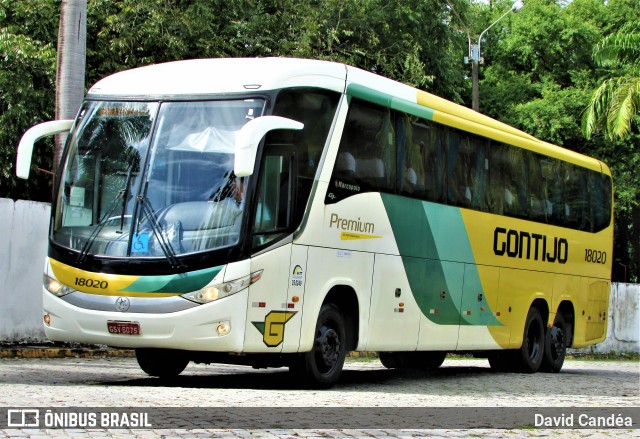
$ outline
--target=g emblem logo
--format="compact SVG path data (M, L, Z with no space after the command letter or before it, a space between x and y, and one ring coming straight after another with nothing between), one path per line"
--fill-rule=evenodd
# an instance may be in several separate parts
M115 303L115 307L118 311L122 312L126 312L130 307L130 302L128 298L124 297L119 297L116 301Z

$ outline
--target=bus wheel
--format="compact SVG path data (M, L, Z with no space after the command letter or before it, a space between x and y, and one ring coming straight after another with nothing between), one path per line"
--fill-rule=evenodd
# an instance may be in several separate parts
M394 352L379 352L378 355L381 362L384 367L388 369L392 369L400 367L399 362L398 354Z
M343 315L336 305L330 303L322 306L316 326L315 336L312 350L304 354L299 361L291 365L290 370L305 379L312 385L317 387L328 388L337 382L341 374L346 354L346 335Z
M430 352L417 352L416 354L420 369L427 370L434 370L440 367L443 363L446 357L446 352L436 351Z
M488 359L491 369L496 372L508 372L513 370L514 356L514 351L508 350L503 350L501 351L489 352ZM515 352L517 355L517 350Z
M534 373L538 371L541 365L544 356L545 338L545 330L543 320L539 311L536 307L532 307L529 311L525 323L522 347L516 351L515 362L516 369L522 372L529 373Z
M395 368L402 369L433 370L441 366L446 356L446 352L434 351L418 351L412 352L379 352L379 358L382 364L387 368L391 369Z
M566 323L562 314L558 313L555 318L553 326L547 329L545 338L544 355L541 370L548 372L556 373L561 370L565 357L568 338L567 339L568 332Z
M162 378L168 378L177 376L185 369L189 362L189 360L181 355L178 351L166 349L136 349L136 359L141 369L150 376L154 376Z

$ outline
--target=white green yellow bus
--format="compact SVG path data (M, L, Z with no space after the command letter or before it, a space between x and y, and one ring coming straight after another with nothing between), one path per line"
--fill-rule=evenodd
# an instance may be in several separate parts
M88 343L135 349L139 365L149 375L165 377L180 374L189 362L246 364L256 367L288 366L292 372L318 386L330 386L339 379L346 354L353 351L377 352L385 367L432 369L441 365L447 352L465 352L488 358L492 368L528 372L561 370L567 347L583 347L605 340L613 240L611 173L603 162L549 144L502 123L428 93L356 68L333 62L283 58L180 60L121 72L101 80L90 89L75 121L50 121L27 130L18 149L17 174L27 179L33 145L38 138L60 132L70 132L55 185L43 295L43 319L46 336L54 341Z

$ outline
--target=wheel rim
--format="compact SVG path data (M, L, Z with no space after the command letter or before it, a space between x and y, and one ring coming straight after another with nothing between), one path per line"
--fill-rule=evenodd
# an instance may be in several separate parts
M550 332L551 339L550 344L550 352L552 359L557 360L560 356L564 349L564 332L561 327L553 326Z
M319 328L315 341L316 363L319 371L323 373L330 371L338 361L340 353L341 344L339 335L336 330L325 323Z

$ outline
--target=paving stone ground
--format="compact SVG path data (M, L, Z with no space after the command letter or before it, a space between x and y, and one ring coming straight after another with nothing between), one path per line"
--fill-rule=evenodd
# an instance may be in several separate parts
M353 409L371 410L381 428L358 428L355 419L329 428L244 428L181 428L180 421L170 428L132 429L0 429L0 438L88 438L92 437L177 438L205 437L228 438L411 438L436 437L472 438L483 437L510 438L587 437L640 437L638 429L562 429L536 428L532 425L505 429L478 428L464 429L455 420L439 429L384 428L386 418L402 408L432 410L449 407L448 415L469 414L468 408L505 408L493 410L496 417L513 413L511 407L537 408L561 413L573 407L633 410L635 423L640 419L640 361L596 361L568 360L560 374L509 374L491 372L485 359L448 359L438 371L431 373L386 370L377 360L348 359L340 384L328 390L307 390L292 381L286 369L253 369L239 366L190 364L177 380L166 382L145 376L133 358L0 358L0 410L15 407L152 407L159 410L175 407L200 413L207 408L235 410L270 409L304 407L308 411L338 408L350 417Z

